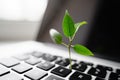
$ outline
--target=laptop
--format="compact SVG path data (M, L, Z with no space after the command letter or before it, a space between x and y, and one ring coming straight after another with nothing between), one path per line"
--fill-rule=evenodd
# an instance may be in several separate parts
M40 38L40 34L38 34L39 38L35 41L27 41L17 42L12 44L8 44L0 46L0 80L120 80L120 65L119 46L116 46L119 44L118 35L117 33L113 33L114 32L114 31L113 30L118 31L118 29L116 28L111 28L114 27L107 23L111 23L115 25L114 26L118 26L118 24L116 25L114 23L107 21L111 19L106 19L108 18L113 15L113 14L109 16L108 14L104 13L102 13L103 11L98 12L102 14L98 15L95 15L99 17L95 18L96 22L91 26L93 26L92 30L88 39L87 38L88 42L85 45L89 48L94 52L95 56L85 56L76 54L73 50L71 53L72 57L72 70L69 69L70 64L68 52L66 48L60 45L57 45L46 40L47 41L41 41ZM116 17L112 17L112 21L113 20L116 20L117 14L118 13L114 13ZM102 25L102 21L104 22L103 20L105 20L104 26L110 26L108 27L101 27ZM100 9L106 11L106 8L109 11L107 7L102 9ZM110 35L106 34L104 33L107 33L111 34ZM111 29L113 32L111 33L108 32L111 32ZM117 35L117 37L114 36ZM106 18L104 17L107 16Z

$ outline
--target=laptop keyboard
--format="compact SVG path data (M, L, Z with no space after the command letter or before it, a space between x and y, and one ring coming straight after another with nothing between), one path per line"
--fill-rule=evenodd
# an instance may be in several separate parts
M45 53L39 52L33 52L31 53L22 55L14 56L13 57L0 59L0 80L120 80L120 69L114 69L111 67L103 65L97 64L99 65L96 65L90 62L80 61L79 61L72 59L72 72L69 68L70 63L68 58L65 58L61 56L53 55Z

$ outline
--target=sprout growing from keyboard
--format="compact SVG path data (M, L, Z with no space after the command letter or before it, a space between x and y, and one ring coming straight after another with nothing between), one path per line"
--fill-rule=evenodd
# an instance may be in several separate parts
M86 47L80 44L77 44L73 45L72 43L79 28L88 23L85 21L83 21L76 23L75 24L72 18L69 14L67 10L66 10L63 20L62 25L62 29L65 37L67 37L69 41L68 43L64 43L62 39L63 38L61 34L56 30L54 29L50 29L50 35L54 43L55 42L57 44L61 44L67 47L68 49L70 63L70 67L69 67L72 71L72 65L71 52L71 48L73 48L73 49L76 53L88 56L93 56L93 53Z

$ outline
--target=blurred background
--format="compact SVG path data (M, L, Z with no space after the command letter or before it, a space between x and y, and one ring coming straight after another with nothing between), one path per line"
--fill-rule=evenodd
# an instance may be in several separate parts
M13 41L17 41L32 40L36 40L37 35L42 21L43 16L45 12L48 2L48 0L0 0L0 41L8 42Z
M91 19L93 18L94 14L96 8L97 0L90 0L92 1L86 0L75 0L77 1L69 0L71 1L63 0L56 0L58 1L52 0L0 0L0 41L17 41L32 40L36 40L39 36L39 39L42 41L51 41L49 37L48 33L48 29L52 27L57 28L61 33L61 25L64 14L66 9L67 9L72 17L73 17L74 21L79 22L83 20L85 20L89 22L88 27L83 27L86 28L82 30L80 34L81 34L80 40L82 42L84 42L84 40L87 36L87 34L89 30L89 26L91 23ZM42 36L43 34L43 32L45 32L44 36ZM42 27L41 31L40 28L40 27ZM78 43L79 41L79 40L75 39L77 40ZM40 35L39 33L39 29L40 31ZM86 36L81 36L84 35ZM43 18L44 16L44 20ZM45 30L46 28L47 30ZM79 33L78 34L79 36Z
M95 56L111 59L118 61L120 61L119 56L120 58L119 49L120 42L119 37L119 29L120 9L120 3L119 1L107 0L0 0L0 42L6 42L4 43L11 42L15 42L31 40L44 42L48 42L53 43L49 35L49 30L50 28L54 28L58 30L58 31L62 33L62 21L66 8L70 14L75 22L79 22L84 20L88 22L88 24L83 27L80 28L76 36L76 38L73 42L73 44L79 43L84 45L86 46L93 51L97 53ZM68 41L66 38L62 39L66 42Z

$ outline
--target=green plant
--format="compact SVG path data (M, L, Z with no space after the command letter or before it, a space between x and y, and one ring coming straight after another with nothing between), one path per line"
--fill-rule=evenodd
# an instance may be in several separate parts
M54 29L50 29L50 35L53 41L57 44L61 44L67 47L68 49L70 64L70 68L72 71L72 66L71 62L72 64L71 55L71 48L73 48L73 49L76 53L88 56L89 54L89 56L93 56L93 53L86 47L80 44L77 44L73 45L72 43L79 28L88 23L85 21L80 22L76 23L74 23L73 19L72 19L67 10L66 10L63 20L62 25L62 29L65 37L66 36L68 38L69 42L67 44L62 41L62 36L58 31Z

